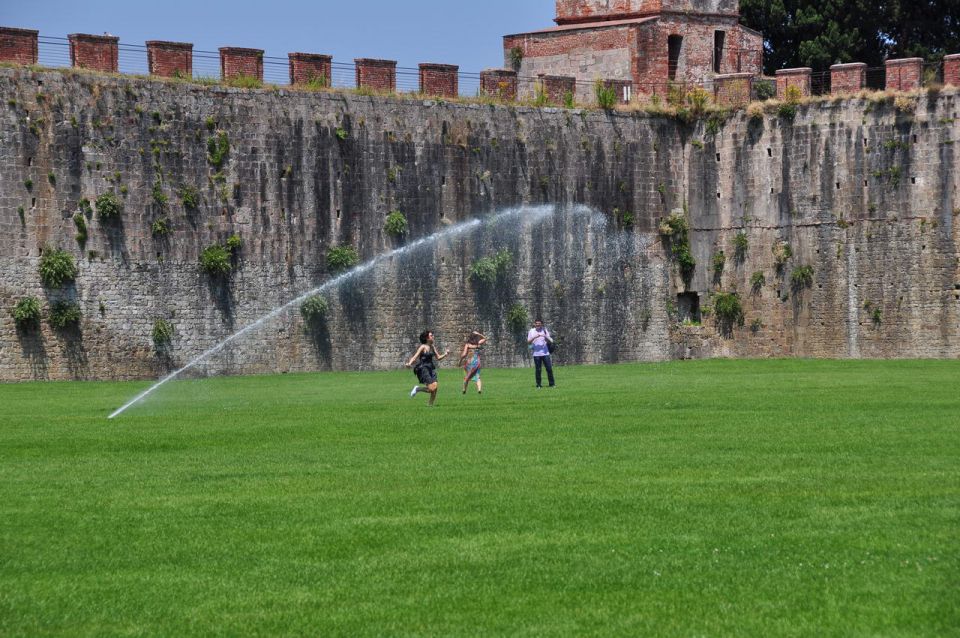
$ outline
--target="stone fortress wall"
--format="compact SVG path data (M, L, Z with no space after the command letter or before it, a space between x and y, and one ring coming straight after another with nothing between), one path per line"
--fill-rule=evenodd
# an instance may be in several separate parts
M960 137L960 97L953 91L918 95L906 109L886 100L853 97L798 106L795 119L734 113L727 121L687 124L668 117L634 113L461 103L345 92L234 89L88 73L2 68L0 83L0 380L152 378L177 367L274 308L332 277L326 258L332 246L351 244L365 261L457 224L523 205L588 206L604 218L563 211L523 226L507 220L394 260L329 294L330 314L321 331L307 331L296 308L226 350L202 371L238 373L396 368L429 326L452 348L469 328L479 327L492 336L487 365L524 365L527 353L506 324L507 310L518 303L547 321L563 343L558 356L566 363L600 363L699 357L956 357L960 352L960 252L957 247L960 200L955 144ZM56 331L44 320L37 332L18 331L8 311L28 294L40 298L45 311L60 298L77 300L84 315L77 330ZM696 271L685 284L659 227L673 211L686 211ZM58 291L42 287L36 265L45 246L67 249L80 267L75 284ZM200 252L234 234L244 239L228 281L217 281L199 271ZM120 222L107 222L87 213L88 238L81 248L73 216L107 190L117 193L124 205ZM739 293L745 312L744 323L723 334L712 315L697 316L718 291ZM468 276L472 262L509 248L513 264L498 285L482 286ZM170 350L157 353L150 334L157 318L167 319L176 329ZM383 232L389 212L402 211L411 229L405 240ZM211 165L207 143L222 134L230 143L222 168ZM811 286L792 289L790 272L807 265L814 272ZM789 242L793 255L778 274L773 248ZM198 189L197 208L186 208L178 195L184 185ZM745 255L735 256L734 237L742 231L749 240ZM154 235L151 225L160 218L169 221L169 235ZM712 260L721 249L727 257L722 273L715 274ZM766 281L754 292L750 279L759 271Z

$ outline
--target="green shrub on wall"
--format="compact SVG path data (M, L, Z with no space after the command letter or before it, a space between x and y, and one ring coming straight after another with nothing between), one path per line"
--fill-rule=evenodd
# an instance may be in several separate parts
M803 289L811 287L813 283L814 271L813 267L808 265L796 267L791 274L791 286L796 293Z
M200 196L197 189L189 185L182 185L178 192L181 202L186 210L195 210L199 208L200 202Z
M104 220L114 220L119 218L122 212L122 204L118 196L113 191L109 191L102 194L96 199L95 205L99 217Z
M78 269L71 254L61 249L53 249L48 247L43 249L38 268L42 283L49 288L60 288L74 281L78 273Z
M229 275L232 269L230 252L223 246L219 244L214 244L204 249L201 254L200 259L200 268L202 272L212 277L225 277Z
M155 348L159 351L168 348L172 342L174 331L173 325L168 321L162 318L155 320L152 331L152 338Z
M601 80L596 80L594 84L594 91L597 104L598 107L605 110L611 110L616 106L617 100L617 93L614 87L608 86Z
M237 234L233 234L227 239L226 244L226 248L233 256L237 255L243 246L243 241L241 237Z
M734 253L735 259L738 263L742 263L746 258L749 247L749 238L745 231L739 231L734 239Z
M23 330L31 329L38 326L41 316L40 301L35 297L30 296L20 299L11 312L11 314L18 329Z
M318 295L313 295L306 300L301 304L300 311L301 315L306 323L311 326L314 326L326 318L329 308L329 304L325 297Z
M716 293L713 297L713 311L721 331L725 334L731 332L734 326L743 326L745 322L745 318L739 294L735 292L725 293Z
M521 304L517 303L512 306L508 311L506 318L506 322L509 329L516 334L522 334L528 325L529 317L527 309Z
M359 263L359 256L355 248L349 245L341 245L330 249L327 254L327 263L330 270L334 272L346 270L355 266Z
M209 138L207 146L208 152L208 160L211 165L219 170L225 162L230 148L229 140L227 134L222 131L218 131L214 137Z
M506 275L512 263L512 255L509 250L504 249L491 256L481 258L472 263L470 267L469 277L474 281L485 284L492 284Z
M406 218L401 211L395 210L388 215L386 219L384 229L387 234L393 237L400 237L404 235L408 232L408 223Z
M79 305L73 302L65 301L57 301L51 308L49 322L52 327L57 330L62 330L79 325L82 315Z
M689 223L682 212L677 212L672 214L661 223L659 231L670 243L671 253L676 260L681 277L685 282L689 282L696 266L696 261L691 253L689 238Z

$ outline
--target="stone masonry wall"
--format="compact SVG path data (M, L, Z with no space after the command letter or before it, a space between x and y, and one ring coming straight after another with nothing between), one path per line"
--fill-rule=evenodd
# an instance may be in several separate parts
M0 270L0 379L148 378L176 368L276 308L332 278L326 257L332 246L351 244L363 262L407 245L413 247L326 294L331 310L320 328L308 331L295 305L214 356L201 374L396 368L409 355L422 328L434 328L443 347L455 348L465 331L477 327L491 336L487 365L523 365L526 352L505 318L516 303L545 320L560 340L562 362L596 363L709 356L956 357L960 352L960 268L957 250L960 178L953 145L960 136L956 93L920 98L913 113L863 99L801 106L793 122L773 115L759 121L736 113L719 128L638 114L464 104L340 93L233 89L89 74L0 69ZM40 298L45 311L58 299L77 300L84 315L78 330L56 331L44 319L38 331L18 331L8 311L27 294ZM658 228L669 212L687 210L697 267L689 284L682 282ZM76 283L62 290L43 289L36 270L42 247L59 246L74 254L80 270ZM724 332L710 314L698 326L691 299L708 309L717 291L738 291L746 312L743 324ZM200 251L235 234L244 240L228 280L216 281L198 270ZM122 222L110 224L88 213L88 240L80 247L73 215L109 189L122 196ZM471 263L508 248L512 265L498 282L487 286L469 277ZM151 339L153 322L162 317L175 327L171 348L157 354ZM478 217L488 222L418 248L414 241ZM410 223L407 238L391 238L382 228L389 212L400 210ZM230 144L222 168L211 165L207 143L222 133ZM773 266L773 246L789 242L794 254L779 273ZM791 273L804 265L814 269L811 286L791 287ZM201 201L195 210L180 202L184 185L197 189ZM749 240L745 255L735 256L734 237L743 231ZM168 221L171 233L157 237L150 228L160 218ZM711 263L721 249L728 258L719 276ZM754 292L750 280L759 271L766 281ZM530 205L493 223L495 214Z

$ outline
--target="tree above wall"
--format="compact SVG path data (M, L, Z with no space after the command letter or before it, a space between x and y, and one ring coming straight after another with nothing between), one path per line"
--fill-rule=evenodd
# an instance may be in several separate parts
M765 71L771 75L776 69L809 66L821 72L834 63L865 62L871 67L881 66L887 58L918 56L937 61L945 54L960 52L960 0L741 0L741 18L744 24L765 34Z

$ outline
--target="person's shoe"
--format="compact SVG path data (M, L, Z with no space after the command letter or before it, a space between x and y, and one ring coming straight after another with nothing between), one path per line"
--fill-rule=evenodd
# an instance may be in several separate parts
M410 395L409 393L410 398L414 398L418 392L419 390L419 386L414 386L414 387L410 393Z
M537 388L538 390L542 389L542 386L538 386L540 385L536 386L536 390Z

